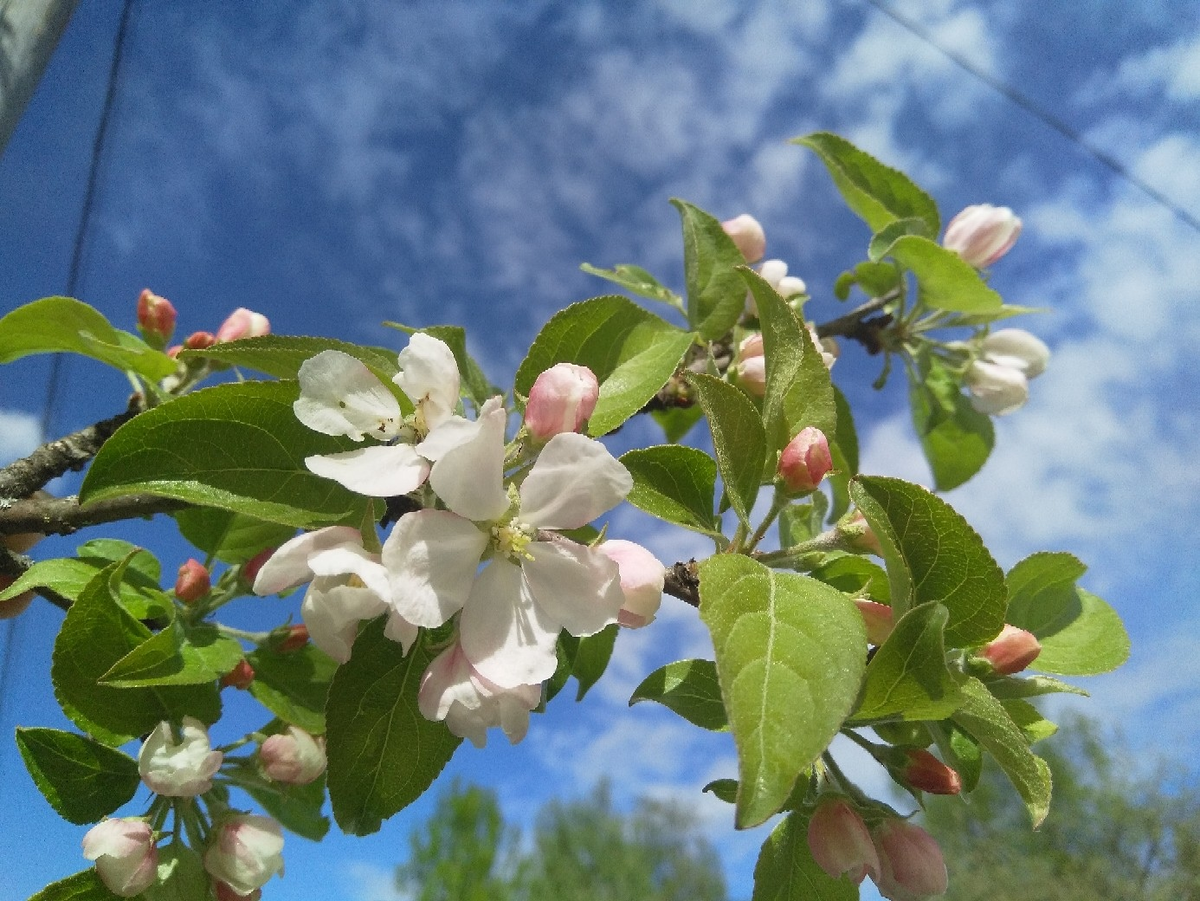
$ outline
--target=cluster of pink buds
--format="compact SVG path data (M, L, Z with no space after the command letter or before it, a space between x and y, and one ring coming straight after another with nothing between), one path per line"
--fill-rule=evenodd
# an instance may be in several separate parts
M182 349L194 350L207 348L217 343L262 336L270 334L270 323L265 315L244 308L238 308L226 318L215 334L208 331L197 331L190 334L181 344L170 347L166 352L174 358ZM147 288L142 291L137 302L137 325L145 340L154 347L160 349L165 348L174 333L177 320L177 310L170 301Z

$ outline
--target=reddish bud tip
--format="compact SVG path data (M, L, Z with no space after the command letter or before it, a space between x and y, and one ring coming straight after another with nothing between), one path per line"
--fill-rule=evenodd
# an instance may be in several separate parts
M179 568L177 579L174 590L177 597L185 603L193 603L205 597L211 589L210 577L206 568L198 561L193 558L189 560Z
M276 651L280 653L285 653L297 650L305 646L309 640L309 632L307 626L303 624L297 624L290 627L287 633L277 646Z
M806 493L815 489L832 468L832 458L826 437L820 430L810 426L803 429L790 441L781 454L778 466L778 476L789 491L796 493Z
M246 690L255 678L255 671L247 661L243 659L231 670L221 678L220 683L222 687L231 686L239 690Z
M174 332L177 315L175 308L166 298L156 295L148 289L143 289L137 303L137 323L139 329L147 340L159 347L164 346Z
M248 584L252 586L256 579L259 572L263 566L278 549L273 547L262 550L243 565L240 574L241 579Z
M215 344L217 339L211 332L199 331L191 334L183 343L183 348L195 350L207 348Z
M888 819L873 829L872 834L880 865L880 875L875 881L878 889L883 896L894 901L916 901L945 894L948 886L948 876L943 855L935 839L920 827L900 819Z
M984 647L980 653L991 665L995 673L1002 675L1011 675L1026 669L1040 654L1041 646L1036 636L1025 630L1009 624L1005 624L999 635Z
M851 804L843 798L830 795L821 800L809 823L808 842L814 860L829 877L838 879L844 876L857 885L869 874L875 880L880 872L878 853L863 819Z
M890 606L882 604L861 598L855 598L854 602L863 618L866 628L867 638L869 643L877 646L883 644L890 635L894 627L894 612Z
M960 794L961 788L961 779L957 771L945 764L926 749L916 748L905 751L905 762L902 772L903 779L913 788L933 794L948 795Z
M848 549L858 553L869 553L879 556L884 556L878 537L874 532L861 511L856 509L837 523L836 530L844 546Z

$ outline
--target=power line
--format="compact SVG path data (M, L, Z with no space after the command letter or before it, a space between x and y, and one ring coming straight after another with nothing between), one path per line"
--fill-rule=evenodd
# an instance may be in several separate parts
M898 12L881 0L864 0L869 4L936 50L969 74L1020 108L1076 145L1119 177L1139 190L1157 204L1167 209L1195 231L1200 232L1200 219L1181 207L1160 191L1133 173L1119 160L1093 144L1065 120L1047 110L1011 85L997 78L967 58L938 40L933 33L919 22Z

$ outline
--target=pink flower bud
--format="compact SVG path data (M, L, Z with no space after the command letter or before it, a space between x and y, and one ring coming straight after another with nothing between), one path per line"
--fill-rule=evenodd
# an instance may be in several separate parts
M1007 207L998 207L988 204L968 206L953 218L947 226L942 242L943 246L958 253L967 263L976 268L985 268L993 264L1010 250L1020 233L1022 225L1021 220Z
M604 541L597 548L619 566L621 588L626 600L618 614L618 623L630 628L639 628L653 621L661 603L665 579L665 567L648 549L636 543L619 539Z
M136 818L105 819L90 829L83 839L83 857L95 862L98 877L110 891L121 897L134 897L156 882L158 855L153 833L147 822Z
M841 797L826 795L820 802L809 823L808 842L813 858L825 873L835 880L844 876L857 885L868 875L877 880L880 869L878 853L863 819L848 801Z
M722 227L738 248L747 263L754 263L761 259L765 251L766 241L765 234L761 225L754 217L748 214L743 214L722 223Z
M1005 624L999 635L984 647L979 654L989 662L996 673L1002 675L1010 675L1023 671L1039 656L1041 648L1040 643L1032 633L1010 624Z
M532 385L525 411L525 423L531 435L539 441L545 441L557 434L565 432L578 432L585 421L592 415L598 399L599 387L596 376L588 367L567 363L559 363L542 372Z
M905 751L905 761L900 773L903 780L913 788L933 794L950 795L960 794L961 788L961 779L957 771L945 764L924 748L914 748Z
M856 509L841 519L835 527L839 537L846 548L857 553L868 553L883 557L882 548L878 538L860 510Z
M738 350L738 362L735 367L739 383L748 393L761 398L765 393L765 359L763 351L763 339L761 333L753 333L740 342Z
M278 549L273 547L262 550L243 565L240 572L240 577L243 582L253 585L258 573L275 552Z
M920 827L900 819L889 819L874 828L872 834L880 865L879 876L874 880L880 893L890 901L915 901L944 894L948 886L948 876L943 856L935 839Z
M1038 338L1025 330L1013 328L1006 328L990 333L982 342L980 348L982 357L989 362L1019 370L1027 379L1035 377L1045 371L1050 355L1049 348Z
M255 677L255 671L249 662L243 659L221 678L220 683L223 687L233 687L239 690L247 690Z
M139 297L137 305L137 321L139 329L147 340L158 347L164 346L173 334L177 317L177 312L171 303L165 298L154 294L148 289L144 289Z
M873 645L882 645L890 635L894 627L894 612L890 606L882 604L861 598L855 598L854 602L863 618L866 629L868 642Z
M1028 382L1026 376L1018 369L984 360L975 360L968 369L965 382L971 395L971 404L975 410L988 415L1005 415L1016 411L1028 401Z
M325 742L323 737L315 737L294 725L288 727L287 732L268 736L262 743L259 750L259 760L264 773L271 779L281 783L301 785L308 784L317 779L326 768Z
M180 740L177 744L169 722L162 722L147 736L138 755L139 772L143 782L155 793L172 797L192 797L208 791L212 788L212 779L224 760L222 752L212 750L204 724L191 717L183 717Z
M184 340L183 348L193 350L204 349L211 346L216 343L217 339L212 333L204 331L199 331L191 334L188 338Z
M180 567L174 589L176 596L185 603L194 603L207 595L211 589L210 577L206 568L198 561L192 558Z
M223 342L233 341L245 338L264 336L270 334L270 325L267 317L244 308L238 308L223 322L216 335L216 342Z
M819 429L810 426L801 430L786 446L781 454L778 465L778 477L790 492L805 493L813 491L830 471L833 465L830 451L826 437Z
M249 896L259 889L274 875L283 872L282 848L283 844L282 830L278 822L267 817L245 814L235 814L222 820L211 836L211 842L204 855L204 869L215 879L226 884L236 895Z
M304 623L290 626L285 637L280 641L275 650L279 653L286 653L298 650L303 647L308 643L310 638L308 628Z

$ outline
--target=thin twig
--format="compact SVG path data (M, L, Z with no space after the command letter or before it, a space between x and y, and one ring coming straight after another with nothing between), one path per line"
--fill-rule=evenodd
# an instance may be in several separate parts
M700 603L698 566L693 558L687 562L678 562L667 569L663 592L680 599L693 606L698 608Z

